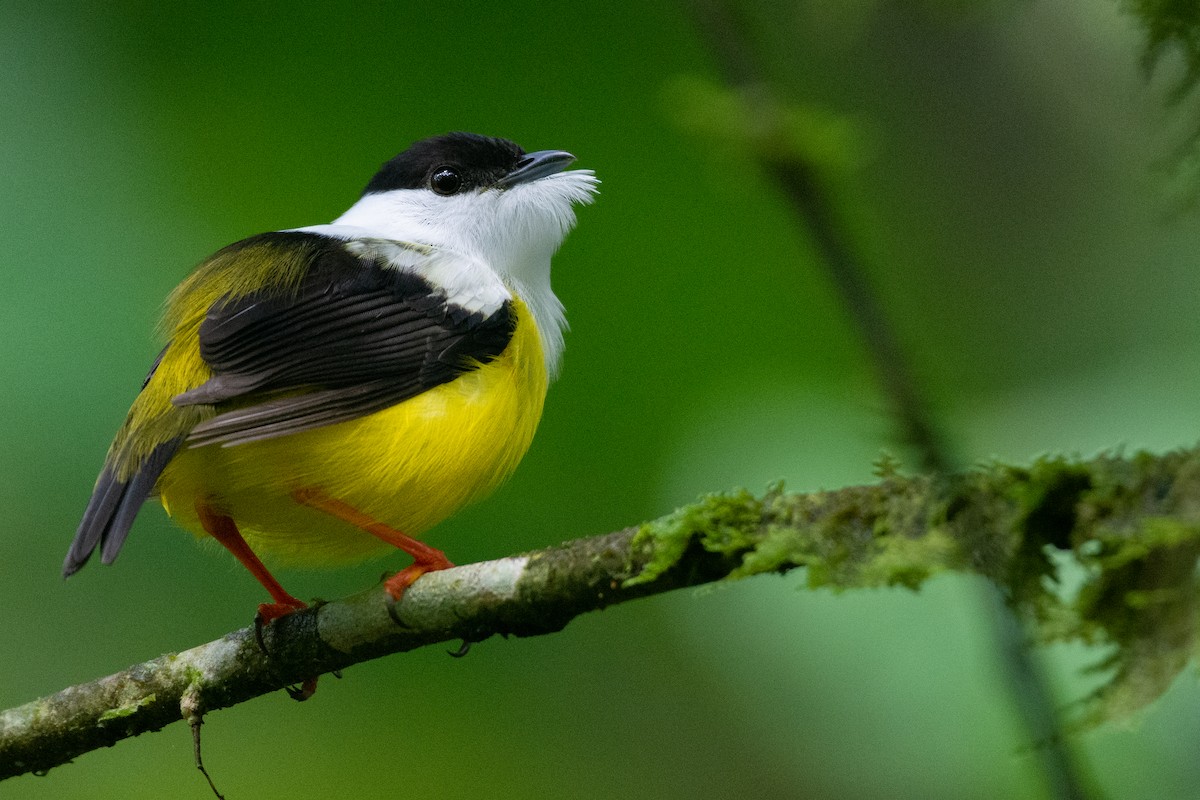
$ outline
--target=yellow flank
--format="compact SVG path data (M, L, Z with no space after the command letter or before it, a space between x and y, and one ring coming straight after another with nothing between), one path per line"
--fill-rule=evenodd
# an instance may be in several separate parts
M548 381L539 336L527 307L514 299L517 322L512 341L499 357L442 386L363 418L267 440L226 447L215 445L180 450L158 479L157 490L168 513L184 527L204 536L195 508L198 500L233 518L254 552L276 562L313 565L352 560L394 550L390 546L338 519L295 502L290 495L297 489L315 488L408 535L418 536L468 503L482 498L510 475L530 445L542 411ZM126 427L140 429L148 446L167 440L213 414L208 408L175 408L169 398L202 383L210 376L197 351L198 322L171 310L175 337L154 377L138 399ZM120 452L131 439L123 429L114 443L114 464L128 463L135 454Z
M173 405L172 398L204 383L213 375L199 355L199 328L211 306L223 298L236 298L261 290L275 289L290 290L297 286L311 260L312 249L306 246L281 248L266 241L230 245L219 251L197 267L174 291L168 299L160 328L170 343L155 373L137 398L111 446L106 463L114 467L117 479L126 482L156 446L185 434L198 423L214 415L211 407L197 406L180 408Z

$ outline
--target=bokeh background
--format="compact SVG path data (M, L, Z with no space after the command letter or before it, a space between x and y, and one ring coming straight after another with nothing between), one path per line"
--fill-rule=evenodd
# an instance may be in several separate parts
M152 332L162 297L206 254L247 234L326 221L349 205L377 166L414 139L456 128L506 136L531 149L568 148L605 183L556 261L555 282L571 321L563 377L552 389L540 435L515 478L493 498L442 526L428 538L460 562L508 554L657 517L703 492L785 478L797 490L867 482L882 449L913 462L896 442L855 331L832 293L803 229L745 151L680 124L680 86L718 79L711 56L680 5L650 2L283 4L126 2L100 5L10 0L0 5L0 608L0 707L8 707L246 625L262 591L233 561L174 529L159 508L147 505L118 563L62 582L58 568L110 439L159 345ZM754 45L784 98L840 120L855 146L838 155L844 210L897 330L959 452L969 460L1191 445L1200 426L1200 231L1170 168L1196 117L1165 101L1181 67L1168 56L1149 80L1141 68L1142 32L1117 0L841 1L744 4ZM1016 719L990 640L976 581L946 575L919 591L808 592L795 574L655 598L581 618L557 636L481 643L460 661L435 648L355 667L300 705L280 693L208 717L205 762L229 798L319 797L556 798L1038 798L1037 757ZM1084 732L1073 739L1112 798L1194 798L1200 778L1200 692L1191 671L1131 723ZM3 798L207 798L182 724L0 786ZM329 572L282 571L282 582L300 597L335 597L370 585L391 561ZM1103 652L1061 647L1042 652L1066 709L1097 679L1080 672Z

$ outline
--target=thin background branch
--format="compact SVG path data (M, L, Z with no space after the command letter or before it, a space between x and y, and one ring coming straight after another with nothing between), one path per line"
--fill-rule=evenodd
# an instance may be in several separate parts
M823 181L819 168L799 157L773 157L761 149L756 155L766 174L781 190L796 217L817 248L820 261L863 340L867 355L893 414L900 437L915 450L923 471L945 475L961 468L923 393L890 323L868 281L867 270L836 212L830 187ZM1043 771L1053 797L1068 800L1096 798L1077 755L1064 743L1052 696L1040 668L1031 655L1020 625L993 590L988 589L985 598L993 639L1019 714L1043 756ZM728 84L759 100L768 127L777 106L771 86L751 45L747 28L728 3L717 0L690 0L688 5L695 23Z

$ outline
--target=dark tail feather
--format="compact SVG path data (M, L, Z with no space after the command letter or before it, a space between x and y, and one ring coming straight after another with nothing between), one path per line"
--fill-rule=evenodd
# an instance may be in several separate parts
M143 462L137 472L127 481L118 481L109 466L103 470L63 564L63 577L69 577L84 566L94 551L99 547L103 564L110 564L116 558L143 503L150 495L159 476L182 442L184 437L178 437L156 447Z

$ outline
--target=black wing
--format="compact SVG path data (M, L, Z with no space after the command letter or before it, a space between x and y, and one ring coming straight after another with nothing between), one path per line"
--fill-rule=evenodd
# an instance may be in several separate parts
M445 294L419 276L350 254L339 240L313 234L273 234L277 237L306 237L313 259L296 289L264 291L215 303L199 328L200 354L214 374L206 383L173 399L177 406L213 404L220 413L194 428L185 442L189 446L215 444L232 445L280 436L357 418L406 400L493 359L506 348L515 327L515 317L509 301L490 314L474 313L447 301Z

